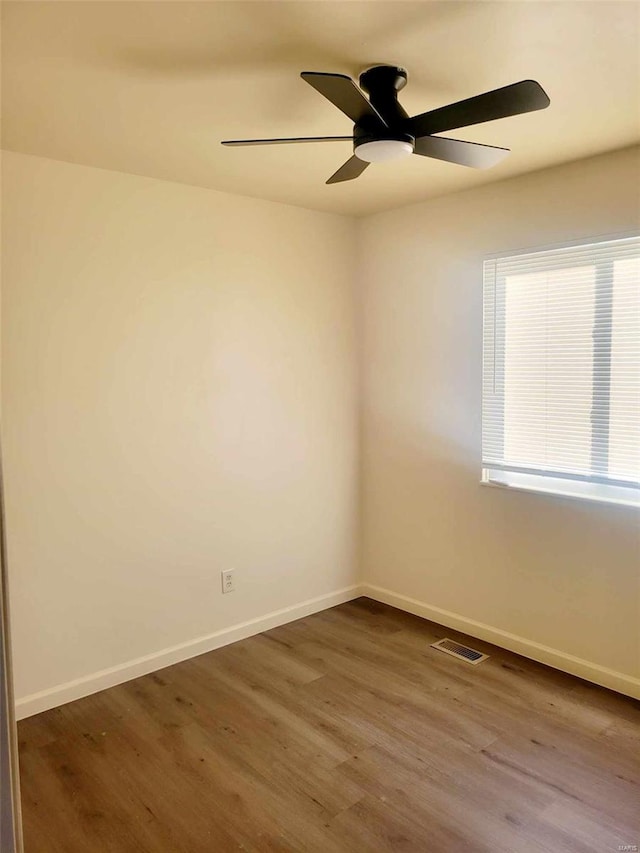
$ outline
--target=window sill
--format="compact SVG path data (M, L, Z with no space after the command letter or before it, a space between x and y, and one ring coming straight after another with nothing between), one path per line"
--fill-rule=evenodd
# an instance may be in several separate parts
M629 489L618 489L616 493L605 494L592 484L576 483L569 481L563 481L563 485L555 484L551 482L537 484L516 479L519 475L504 475L504 479L500 480L485 478L481 479L480 485L504 490L517 491L596 503L622 506L638 510L640 506L640 495Z

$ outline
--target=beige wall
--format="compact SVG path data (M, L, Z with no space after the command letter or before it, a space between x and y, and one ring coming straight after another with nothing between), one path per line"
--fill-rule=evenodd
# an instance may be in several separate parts
M482 260L486 254L636 229L640 221L638 148L582 161L371 217L360 224L361 297L363 308L363 569L368 583L633 677L640 677L640 516L635 509L480 487L480 435L482 303Z
M357 487L357 450L353 296L354 224L348 219L201 189L5 152L3 231L3 428L17 699L350 585L355 579ZM235 567L237 591L222 597L219 571Z

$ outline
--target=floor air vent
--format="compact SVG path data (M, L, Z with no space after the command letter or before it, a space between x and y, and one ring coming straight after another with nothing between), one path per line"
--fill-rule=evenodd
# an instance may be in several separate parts
M431 647L439 650L472 664L478 664L490 657L468 647L446 638L431 644Z

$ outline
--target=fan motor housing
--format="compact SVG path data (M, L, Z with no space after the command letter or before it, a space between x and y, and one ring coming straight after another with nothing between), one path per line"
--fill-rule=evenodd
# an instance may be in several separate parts
M384 116L388 123L400 126L409 116L398 101L398 92L403 89L407 82L407 71L403 67L388 65L378 65L365 70L359 77L360 86L369 96L370 104Z
M413 148L415 144L415 138L411 135L403 132L371 130L355 124L354 129L354 150L361 145L371 142L386 140L390 140L409 143Z

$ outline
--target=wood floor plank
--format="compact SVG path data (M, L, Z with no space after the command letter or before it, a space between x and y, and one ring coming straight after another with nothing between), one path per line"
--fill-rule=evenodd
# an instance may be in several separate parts
M224 853L241 850L257 853L446 853L460 849L477 853L594 853L640 843L640 703L376 602L358 599L20 722L19 731L26 853ZM429 648L446 635L492 656L476 668Z
M491 850L508 852L528 847L532 852L543 853L545 848L529 835L529 826L549 800L542 801L540 797L522 796L530 792L522 790L505 794L504 781L498 774L487 774L479 762L472 768L472 757L468 755L462 773L449 772L448 768L438 770L427 750L421 758L413 753L395 751L391 753L387 748L373 747L341 768L396 812L410 814L411 821L422 827L426 837L435 832L458 839L463 849L482 847L482 839L490 839Z

